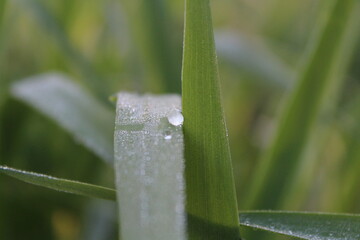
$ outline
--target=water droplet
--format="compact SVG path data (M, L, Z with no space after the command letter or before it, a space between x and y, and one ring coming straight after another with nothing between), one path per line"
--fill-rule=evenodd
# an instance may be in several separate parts
M167 119L168 118L169 123L175 126L179 126L183 124L184 120L184 118L180 111L176 110L172 112L168 115Z
M171 132L170 131L166 131L165 134L164 139L167 140L171 140L172 138Z

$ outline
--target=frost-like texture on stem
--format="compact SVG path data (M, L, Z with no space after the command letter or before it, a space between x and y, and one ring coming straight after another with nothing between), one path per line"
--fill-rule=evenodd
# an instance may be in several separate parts
M116 185L118 194L121 229L121 239L126 240L142 239L153 240L185 240L184 188L183 171L184 167L182 123L183 119L180 112L181 106L181 98L177 95L164 95L160 96L150 95L141 96L122 92L118 97L115 136L115 153Z

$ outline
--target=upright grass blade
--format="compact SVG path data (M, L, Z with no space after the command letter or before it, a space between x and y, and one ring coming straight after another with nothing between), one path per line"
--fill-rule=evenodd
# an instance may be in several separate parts
M0 165L0 173L2 173L20 180L28 183L48 188L59 191L90 197L98 198L115 201L116 199L116 194L115 190L103 187L85 183L70 180L62 179L42 174L20 170Z
M209 0L186 0L185 28L184 47L182 80L183 90L183 101L185 152L185 160L186 190L187 196L186 208L188 215L188 233L190 239L239 239L237 206L231 162L226 128L221 104L219 80Z
M113 125L114 114L108 108L104 106L82 88L69 80L63 75L54 73L50 73L29 78L15 83L12 87L12 95L16 98L30 105L52 119L69 132L79 141L101 158L110 163L113 161L113 135L114 123Z
M328 89L332 85L333 75L338 73L341 67L345 67L339 62L342 61L341 55L345 47L344 42L349 23L359 1L349 0L339 0L327 1L329 5L329 12L322 15L321 30L314 42L304 69L299 76L298 85L294 91L289 97L288 103L281 117L274 141L266 154L264 159L254 177L254 183L250 190L245 208L250 209L274 209L279 208L282 204L286 193L294 187L293 183L296 182L296 172L302 162L300 161L308 140L324 101L324 95Z
M147 81L145 82L147 89L153 92L163 92L163 91L176 93L180 93L180 77L181 73L180 64L181 63L180 56L177 52L171 33L173 26L172 20L168 10L167 1L163 0L154 0L150 1L146 0L121 0L126 10L127 17L128 17L133 35L142 61L145 66Z
M118 193L121 229L121 239L126 240L140 239L157 240L185 240L184 187L184 181L183 172L184 166L182 125L183 118L180 112L181 106L180 96L175 95L165 95L161 96L147 95L142 96L126 93L118 94L115 136L115 157L116 185Z
M314 180L317 176L318 168L322 163L317 159L320 159L322 153L328 149L328 141L329 133L333 132L333 126L337 112L339 111L339 99L342 92L345 81L347 79L345 73L350 62L354 56L355 51L354 50L360 34L360 5L358 2L352 11L351 15L347 21L343 36L341 43L341 52L337 55L336 65L331 72L329 82L326 90L323 96L323 101L319 110L317 119L313 126L305 147L299 164L293 176L293 181L289 185L284 198L281 204L284 209L289 209L298 210L303 203L306 196L313 184ZM331 200L336 203L336 198Z
M305 212L286 212L264 211L257 211L253 212L248 212L240 213L240 224L243 226L247 226L253 228L281 234L288 236L297 237L302 239L317 240L356 240L360 238L360 215L340 214L309 213Z

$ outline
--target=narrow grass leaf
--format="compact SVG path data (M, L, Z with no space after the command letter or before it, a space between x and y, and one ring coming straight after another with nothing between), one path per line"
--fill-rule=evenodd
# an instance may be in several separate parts
M120 93L118 97L115 133L115 158L116 184L118 195L121 227L121 239L126 240L140 239L157 240L165 240L169 239L180 240L185 240L184 188L184 179L183 175L184 165L182 124L183 118L180 112L181 106L181 98L177 95L145 95L141 96L127 93Z
M98 198L115 201L116 199L116 194L115 190L104 187L81 182L64 179L54 177L42 174L20 170L0 165L0 172L7 175L25 182L39 186L59 191L64 192L80 195L82 196Z
M339 104L340 97L343 93L345 80L347 79L346 74L349 64L356 53L354 50L360 35L360 5L359 2L353 8L346 25L340 47L342 51L337 55L336 65L331 72L328 86L323 96L323 101L321 104L321 108L318 113L318 116L314 125L310 131L311 133L306 143L300 162L295 171L292 182L286 191L285 196L281 204L284 209L298 210L303 203L318 174L319 168L322 163L319 161L324 150L329 148L328 143L329 133L333 132L334 124L337 115L339 111ZM331 200L336 202L335 197Z
M186 208L188 215L188 233L190 239L239 239L237 207L234 182L226 127L221 104L219 81L210 6L209 0L186 0L185 28L184 47L182 80L183 90L183 109L184 119L185 158L186 162L185 168L187 201Z
M307 60L305 67L299 76L298 85L290 95L288 102L281 117L274 140L259 168L254 177L254 184L249 188L250 192L247 197L246 209L276 209L281 207L288 192L296 189L293 189L299 175L297 171L301 166L301 160L307 145L306 144L309 139L325 100L324 96L329 88L333 87L334 76L340 77L338 74L344 67L341 61L343 62L342 53L347 53L345 41L348 30L348 26L352 26L351 21L358 2L353 0L333 0L325 2L329 6L326 13L322 15L320 32L312 43L313 45Z
M318 213L296 212L255 211L253 212L248 212L240 213L240 222L241 226L247 226L253 228L281 234L286 236L297 237L302 239L317 240L356 240L360 239L360 215Z
M78 85L70 81L66 76L55 73L49 73L36 76L14 83L11 90L14 97L35 108L52 119L70 133L81 143L92 151L98 156L109 163L113 162L113 132L114 126L113 121L115 117L113 112L99 102L91 95Z

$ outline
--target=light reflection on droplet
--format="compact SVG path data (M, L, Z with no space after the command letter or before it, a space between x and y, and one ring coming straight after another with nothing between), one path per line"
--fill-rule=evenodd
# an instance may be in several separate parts
M180 111L174 111L170 113L167 118L168 118L169 123L175 126L179 126L183 124L184 120L184 118Z

